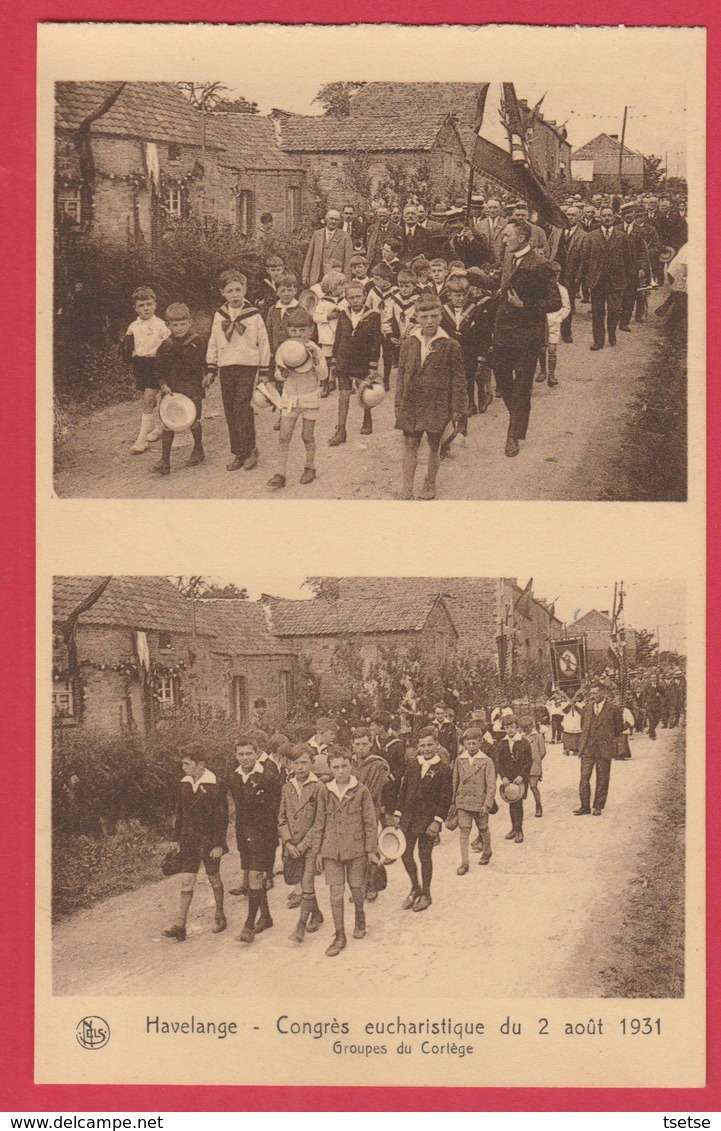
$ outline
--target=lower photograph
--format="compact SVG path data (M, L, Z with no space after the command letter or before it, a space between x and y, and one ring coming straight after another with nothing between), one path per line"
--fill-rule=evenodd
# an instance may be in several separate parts
M51 753L47 787L51 826L39 849L47 885L38 897L42 947L38 978L74 1030L73 1079L175 1079L184 1059L208 1050L209 1082L293 1082L310 1066L313 1083L359 1079L369 1071L396 1082L437 1082L442 1061L450 1081L493 1082L493 1063L534 1047L522 1082L571 1083L608 1055L618 1081L649 1082L675 1061L681 1036L693 1047L686 1014L666 1015L687 998L690 958L693 982L703 981L702 951L687 943L686 626L684 582L613 578L595 586L547 578L312 577L257 584L237 576L56 576L53 587ZM63 1079L63 1055L41 1036L48 1079ZM543 1068L546 1044L566 1040L567 1062ZM263 1064L246 1079L237 1062L239 1038L249 1059ZM85 1057L108 1045L114 1058Z

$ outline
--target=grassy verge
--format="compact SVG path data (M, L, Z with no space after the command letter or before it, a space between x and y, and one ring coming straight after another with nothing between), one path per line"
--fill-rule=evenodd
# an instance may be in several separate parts
M75 912L94 906L97 902L161 878L160 864L165 838L156 830L149 829L136 819L119 823L115 833L99 839L82 836L57 835L53 843L53 917L55 921Z
M655 808L652 837L639 858L639 873L623 894L609 950L612 959L603 971L607 988L605 996L627 998L680 998L684 993L685 879L684 830L685 826L685 738L683 734L675 740L672 760L664 780L660 781L658 798L649 798L647 803Z
M610 501L634 500L639 501L685 501L687 496L687 361L685 341L664 326L640 381L638 392L624 426L622 452L601 498Z

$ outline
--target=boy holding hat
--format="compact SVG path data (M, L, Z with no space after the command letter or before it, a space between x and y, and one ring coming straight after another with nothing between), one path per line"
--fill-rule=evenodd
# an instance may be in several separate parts
M408 764L400 789L393 823L403 831L406 838L406 847L401 859L413 886L403 905L403 909L421 912L431 906L432 854L452 800L452 771L441 759L435 726L422 728L418 737L418 757ZM421 882L419 885L418 868L413 854L417 843L421 870Z
M235 743L236 771L230 775L230 790L235 806L236 838L242 871L248 876L248 912L245 924L239 936L239 942L253 943L256 935L273 926L267 898L266 877L272 874L278 839L278 816L280 803L281 785L278 772L259 761L257 743L253 735L239 735Z
M178 393L188 397L193 403L196 413L195 421L190 429L194 444L187 466L195 466L204 462L205 455L202 443L202 431L201 418L204 390L208 381L205 375L205 358L207 342L193 332L189 307L182 303L173 303L168 306L166 314L171 335L160 344L156 357L157 375L162 397ZM173 431L164 426L162 434L162 459L155 469L160 475L168 475L170 471L170 456L175 435Z
M259 310L245 301L247 285L246 276L237 269L223 271L220 277L220 286L225 302L215 314L207 349L206 360L211 383L219 372L222 397L229 435L232 458L226 470L253 470L258 464L255 430L255 420L251 399L257 378L266 381L270 359L270 346L265 324Z
M160 438L160 428L154 428L154 416L158 401L157 391L156 356L159 346L170 334L169 328L164 321L156 316L156 294L150 286L140 286L134 290L132 297L137 317L129 326L122 343L122 352L125 360L131 363L137 388L142 394L141 429L131 450L135 455L147 451L148 444Z
M339 388L338 421L335 433L328 442L331 447L339 446L347 441L346 425L353 387L363 387L377 375L381 351L381 318L378 312L367 308L363 287L359 280L352 280L345 285L346 308L339 312L331 362ZM366 435L372 433L372 409L364 408L364 417L361 434Z
M517 843L523 843L523 800L527 792L533 764L532 750L527 738L520 732L516 715L510 714L503 719L504 736L497 745L497 764L503 787L513 783L521 787L521 795L517 800L509 802L509 809L511 821L511 830L506 835L506 839L513 840Z
M271 489L285 488L289 448L298 419L302 417L302 437L305 450L305 465L299 483L308 485L316 478L315 461L316 450L315 437L315 424L320 410L320 390L328 375L327 363L320 347L310 340L314 320L301 305L297 305L287 315L285 323L287 338L275 353L276 380L282 384L278 471L267 484Z

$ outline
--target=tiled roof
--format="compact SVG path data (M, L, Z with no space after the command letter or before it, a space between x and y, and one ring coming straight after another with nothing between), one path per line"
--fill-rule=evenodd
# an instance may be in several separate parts
M462 641L467 640L476 642L489 633L489 619L495 632L497 620L497 606L498 578L401 578L359 578L345 577L340 580L340 594L342 599L353 595L360 600L375 600L383 610L387 603L408 594L413 594L419 597L434 598L440 594Z
M143 577L121 576L113 578L95 605L81 615L79 623L128 627L140 630L152 630L189 633L193 631L192 605L190 601L181 595L167 579L160 577ZM56 577L53 586L54 621L62 623L101 581L101 577ZM199 629L203 635L206 630Z
M175 84L156 82L128 82L108 112L92 124L91 133L138 138L149 141L159 141L202 146L202 115L194 109ZM98 107L118 84L110 82L58 82L55 88L57 128L75 130L90 112ZM222 141L206 138L206 145L212 148L223 148Z
M282 147L291 152L342 152L351 149L369 152L431 150L441 128L448 117L446 110L422 104L415 107L412 112L395 115L382 108L372 112L358 112L342 118L327 116L293 116L281 119Z
M207 116L208 136L226 149L220 160L224 164L238 169L295 171L299 169L298 163L279 148L273 121L269 118L253 114L218 113Z
M246 656L255 655L279 655L294 654L292 648L273 636L269 631L265 610L260 602L246 600L202 599L195 602L197 621L205 631L213 633L217 639L211 648L225 654Z
M463 82L369 82L355 93L350 102L350 115L379 116L388 120L431 111L445 115L454 114L460 126L470 126L474 123L481 83Z
M366 634L419 631L423 628L437 598L437 593L411 593L378 601L376 597L354 596L336 598L317 598L310 600L290 600L264 596L263 601L268 611L272 631L279 636Z
M621 145L619 140L606 133L602 133L581 147L573 151L572 156L574 159L585 154L592 156L598 152L599 147L599 143L606 149L610 148L620 151ZM636 152L624 144L623 150L624 156L641 156Z

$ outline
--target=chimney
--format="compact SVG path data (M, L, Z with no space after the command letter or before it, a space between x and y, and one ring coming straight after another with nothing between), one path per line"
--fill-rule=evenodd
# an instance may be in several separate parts
M617 134L610 134L609 137L613 140L618 141L619 139L619 135Z

